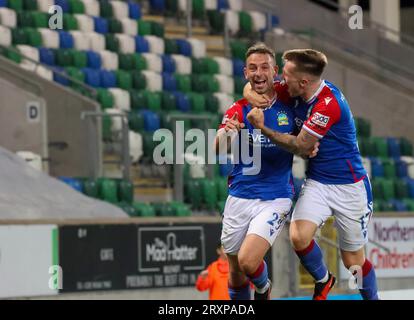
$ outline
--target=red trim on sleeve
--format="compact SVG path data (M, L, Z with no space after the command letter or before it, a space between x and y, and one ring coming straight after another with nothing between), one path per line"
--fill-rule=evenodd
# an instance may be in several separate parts
M229 107L224 116L220 125L219 124L219 129L224 128L226 123L227 119L231 119L236 112L238 113L238 121L241 123L243 123L243 107L248 104L247 100L245 99L244 99L236 101L231 107Z

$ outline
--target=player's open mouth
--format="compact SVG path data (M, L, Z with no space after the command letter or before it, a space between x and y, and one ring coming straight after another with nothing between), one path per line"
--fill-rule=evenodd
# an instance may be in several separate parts
M264 84L266 81L267 80L255 80L255 84L260 85Z

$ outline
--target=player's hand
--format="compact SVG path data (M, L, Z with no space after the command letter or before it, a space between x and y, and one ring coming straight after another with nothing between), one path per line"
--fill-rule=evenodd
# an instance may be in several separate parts
M239 113L235 112L232 118L227 120L226 123L225 128L224 128L226 132L231 131L229 130L240 131L245 126L244 123L240 123L238 119L238 114Z
M208 270L203 270L200 274L201 278L205 279L206 277L207 279L208 274Z
M309 154L309 158L313 158L316 157L317 154L319 150L319 147L320 143L318 142L316 142L312 151L310 155Z
M244 98L254 107L263 108L268 108L271 103L271 99L264 94L259 94L255 91L251 87L250 83L247 83L244 88L243 93Z
M247 118L248 120L255 128L260 129L264 127L264 114L262 109L258 108L254 108L248 113Z

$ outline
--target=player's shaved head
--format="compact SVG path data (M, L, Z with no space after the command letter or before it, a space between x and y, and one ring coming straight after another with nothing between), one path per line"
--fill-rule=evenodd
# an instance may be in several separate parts
M297 73L298 72L309 74L320 78L328 62L326 55L316 50L310 49L295 49L293 50L289 50L284 53L282 59L285 61L289 61L295 64Z

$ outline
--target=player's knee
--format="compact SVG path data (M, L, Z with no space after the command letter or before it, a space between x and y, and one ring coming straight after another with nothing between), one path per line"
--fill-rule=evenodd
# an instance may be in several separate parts
M298 250L302 250L306 249L309 245L312 239L307 236L302 234L298 232L291 232L290 237L291 243L294 249L298 251Z
M243 272L243 273L247 275L252 274L256 271L260 263L260 260L259 262L255 259L246 255L243 255L239 257L239 262L240 268Z

